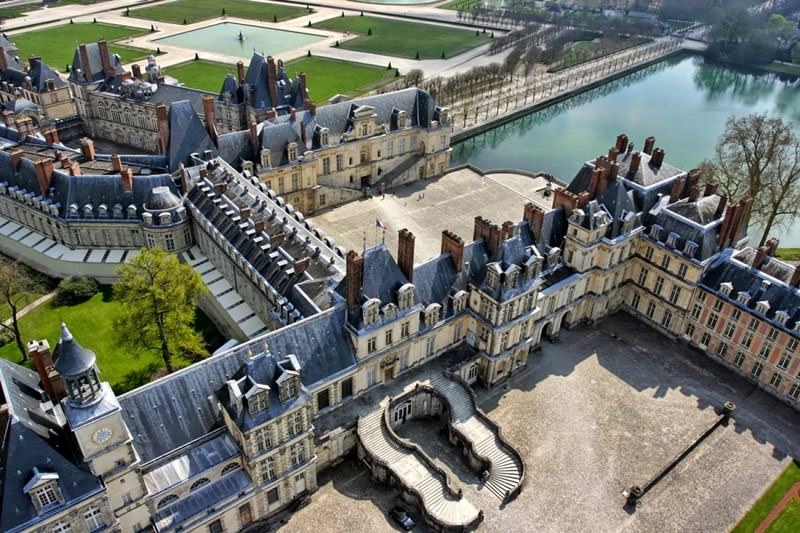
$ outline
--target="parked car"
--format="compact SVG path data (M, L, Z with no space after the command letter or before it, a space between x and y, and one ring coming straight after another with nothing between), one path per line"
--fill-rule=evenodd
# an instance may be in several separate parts
M409 513L401 507L395 506L390 510L389 514L401 527L407 531L411 530L415 526L415 522Z

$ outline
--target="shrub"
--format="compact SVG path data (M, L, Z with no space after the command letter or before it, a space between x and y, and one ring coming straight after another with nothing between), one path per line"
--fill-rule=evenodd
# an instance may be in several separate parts
M370 28L368 28L368 32L367 35L370 36L372 35L372 29Z
M275 23L279 22L278 21L277 15L274 15L273 18L273 22Z
M87 277L67 277L59 283L55 300L56 305L75 305L88 300L98 292L99 288L97 283L93 278Z
M184 18L183 21L183 25L187 25L188 23L186 18Z
M415 57L416 60L419 60L420 59L420 55L418 51L417 50Z
M311 57L311 55L312 55L310 50L308 50L307 53L307 57Z

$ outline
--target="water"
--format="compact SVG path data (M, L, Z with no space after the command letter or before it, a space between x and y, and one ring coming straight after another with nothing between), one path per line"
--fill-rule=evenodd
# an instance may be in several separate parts
M711 157L718 137L723 132L727 118L757 112L778 115L793 122L800 130L800 86L797 81L781 79L774 74L758 74L727 68L707 62L698 57L681 57L662 62L540 111L526 116L455 145L451 159L453 165L469 162L483 169L513 168L548 172L569 183L583 162L606 152L614 143L617 134L624 133L641 149L645 136L654 135L670 163L682 169L694 168L703 159ZM800 246L800 223L781 235L782 246Z
M186 48L191 50L218 53L249 59L254 51L276 56L286 51L313 43L323 39L319 36L300 32L279 30L229 22L224 22L218 24L186 32L156 40L155 42ZM240 31L244 37L243 41L238 38Z

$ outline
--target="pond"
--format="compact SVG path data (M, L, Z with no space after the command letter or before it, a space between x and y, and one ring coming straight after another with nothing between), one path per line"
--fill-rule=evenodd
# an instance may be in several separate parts
M761 74L724 67L695 56L683 56L656 64L537 112L530 114L454 145L451 160L453 165L469 162L483 169L514 168L551 173L568 183L584 162L607 151L619 133L626 133L640 149L646 136L653 135L666 153L666 160L678 167L688 170L712 155L718 136L723 132L727 118L757 112L778 115L800 126L800 88L797 81L782 79L773 74ZM800 225L781 235L783 246L800 246Z
M229 22L221 23L159 39L153 42L181 47L201 52L219 53L249 59L254 52L277 56L286 51L320 41L324 37L300 32L273 29Z

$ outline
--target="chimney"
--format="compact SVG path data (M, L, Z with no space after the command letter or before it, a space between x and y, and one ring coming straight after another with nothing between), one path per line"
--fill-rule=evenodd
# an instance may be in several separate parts
M55 90L55 84L53 79L47 79L45 83L47 91L50 92L54 92Z
M158 146L160 154L167 154L169 143L170 132L169 129L169 121L167 107L163 104L158 104L156 107L157 122L158 128Z
M29 357L33 364L39 377L42 388L55 406L65 395L65 389L62 378L56 371L49 345L47 340L32 341L27 344Z
M656 140L655 137L651 136L645 139L643 150L642 150L645 154L652 155Z
M717 181L708 181L710 182L706 182L703 196L709 196L716 193L718 188L719 184Z
M474 225L473 240L483 239L486 248L490 257L494 256L499 248L501 240L501 231L498 226L480 216L476 216L474 220Z
M441 254L450 253L455 272L458 273L462 271L464 244L463 239L462 239L454 233L448 230L444 230L442 233L441 248Z
M25 117L19 117L18 115L15 119L15 125L18 132L20 138L23 139L29 135L34 133L35 128L32 119Z
M55 128L51 128L44 131L44 135L45 137L46 143L50 145L55 144L59 144L60 142L57 130Z
M0 70L4 70L8 67L6 60L5 49L2 47L0 47Z
M243 61L239 60L236 64L237 70L237 80L240 87L244 82L245 76L245 71Z
M695 186L699 186L699 182L700 180L701 174L699 169L693 169L688 172L686 176L687 190L688 190Z
M510 221L506 221L502 224L501 231L501 239L506 240L512 237L514 232L514 223Z
M295 274L297 276L301 275L305 272L308 267L310 263L310 257L306 256L294 262L293 266Z
M689 196L688 198L690 202L696 202L700 196L701 190L700 186L699 185L695 185L690 188L689 192Z
M263 232L265 228L265 222L263 219L259 219L254 222L254 229L257 235Z
M683 197L683 192L685 187L686 181L686 176L682 175L676 178L673 182L670 195L670 204L674 203Z
M790 283L790 285L795 288L800 288L800 264L798 264L797 266L796 264Z
M74 176L78 176L81 175L81 171L79 162L74 161L70 161L69 167L69 171L70 175ZM66 159L64 159L68 161L70 160Z
M121 158L118 154L114 154L111 158L113 172L120 172L122 169L122 165Z
M275 62L273 56L267 56L267 85L270 97L270 107L276 107L279 103L277 97L277 92L276 88L277 78Z
M304 99L303 107L313 118L316 114L316 107L315 105L310 99L306 98L307 99Z
M254 153L258 154L259 146L259 140L258 135L257 124L255 121L251 121L249 127L249 133L251 145L253 149Z
M360 304L363 273L363 259L357 252L350 250L346 256L346 300L348 312L355 312L358 308Z
M718 219L723 213L726 207L727 203L727 196L725 195L720 196L720 197L718 205L714 215L714 219Z
M296 120L296 110L294 107L290 107L289 120L293 122Z
M621 134L617 136L615 147L618 153L622 153L626 151L628 144L628 138L626 134Z
M136 64L132 65L132 74L135 79L140 80L142 79L141 68L139 64Z
M53 161L48 159L41 159L34 163L36 177L39 187L41 195L43 196L47 195L50 185L53 169Z
M400 269L408 280L409 282L413 282L414 253L415 237L408 229L404 228L398 232L398 247L397 262Z
M251 214L251 210L249 206L245 206L240 208L239 212L240 220L245 221L249 219Z
M304 102L307 98L307 94L306 75L304 72L300 72L298 75L300 94L300 95Z
M738 202L734 202L726 206L724 217L720 225L717 238L719 245L721 249L726 247L729 234L734 216L739 207Z
M106 78L114 76L115 71L112 65L107 43L107 41L103 40L99 40L97 44L102 66L104 75Z
M650 164L653 166L658 168L662 166L665 154L662 148L656 148L653 152L651 157Z
M613 147L609 149L608 154L608 159L611 163L615 163L620 152L616 147Z
M531 202L525 203L524 210L523 219L528 222L530 230L533 235L535 240L540 240L542 227L544 219L544 211L540 208Z
M770 257L775 257L778 248L780 243L779 239L775 238L776 237L772 237L767 240L765 245L767 248L767 252Z
M12 128L15 126L15 112L7 110L2 113L4 123L7 127Z
M10 151L12 165L16 171L19 167L23 157L23 151L19 149L14 149Z
M764 263L768 255L768 246L762 246L757 249L752 263L752 267L759 270Z
M91 161L95 159L95 149L94 144L92 139L85 137L80 140L81 151L83 155L86 159Z
M597 195L600 189L601 183L604 178L602 169L594 168L592 172L589 190L590 197L593 198Z
M80 44L79 47L80 64L86 81L89 82L93 81L92 78L91 65L89 59L88 52L87 48L85 44Z
M218 137L215 122L214 106L215 102L215 98L210 95L206 95L202 98L204 117L205 117L206 127L208 134L214 144L217 145Z
M126 167L121 169L120 174L122 184L124 192L131 192L133 189L133 171L130 167Z

